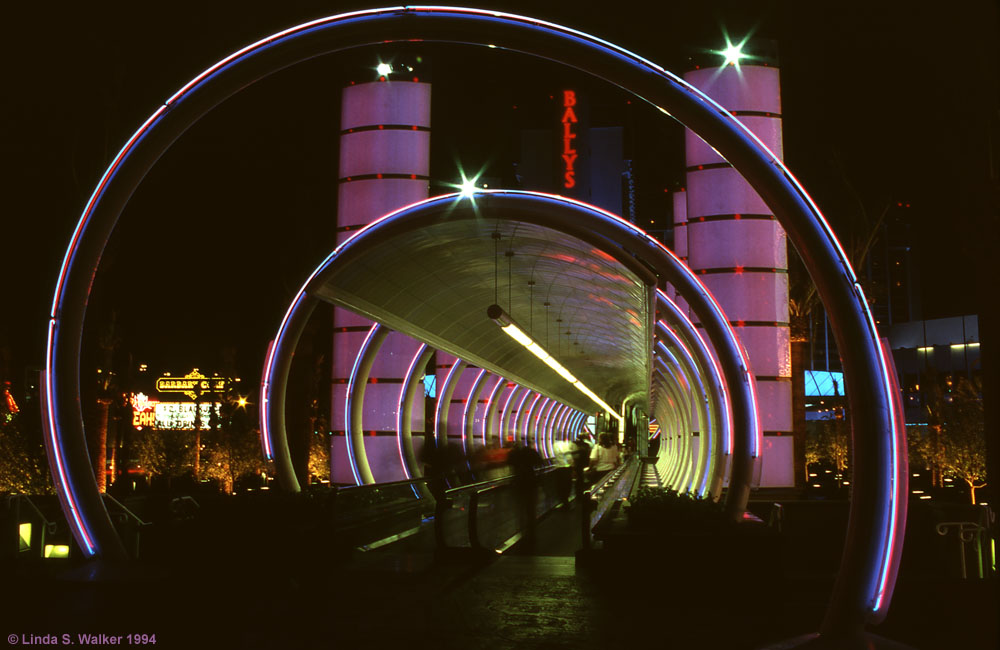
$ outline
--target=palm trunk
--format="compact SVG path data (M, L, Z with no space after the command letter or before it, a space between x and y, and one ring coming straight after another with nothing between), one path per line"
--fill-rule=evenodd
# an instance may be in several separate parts
M105 493L107 486L106 473L107 453L106 449L109 418L109 408L112 401L106 397L97 399L98 407L98 420L94 440L92 440L91 458L96 480L100 492Z

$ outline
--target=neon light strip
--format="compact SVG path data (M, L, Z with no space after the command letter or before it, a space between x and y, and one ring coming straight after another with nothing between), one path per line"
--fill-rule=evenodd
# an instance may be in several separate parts
M273 433L270 428L271 408L270 396L273 385L273 376L276 370L275 365L278 358L277 351L284 341L291 318L297 311L302 302L306 299L306 285L318 271L318 268L302 287L296 297L284 315L265 361L265 367L262 382L262 391L266 391L259 402L262 413L261 420L264 425L262 432L266 451L270 452L269 461L274 459L274 446Z
M50 467L54 467L55 471L56 487L69 510L71 515L68 519L72 527L75 539L80 543L81 549L91 557L96 553L96 548L91 534L80 515L78 502L65 468L65 452L57 435L56 419L53 407L47 396L42 396L46 412L45 420L48 429L45 433L54 462L50 462ZM53 395L52 376L48 371L41 372L47 395ZM52 349L53 330L56 326L56 322L53 318L49 325L49 350Z
M665 404L662 408L661 417L666 420L669 426L669 430L666 436L666 447L663 460L663 481L670 486L674 486L676 482L674 476L677 472L677 467L680 460L680 453L677 447L681 429L679 408L675 403L668 390L664 385L664 379L662 374L657 368L655 380L656 388L660 393Z
M669 399L665 394L658 377L653 377L651 389L654 396L654 403L652 409L660 426L662 435L658 453L657 465L661 477L665 479L666 475L665 471L670 465L671 444L673 428L673 414L668 408Z
M541 425L543 440L543 445L547 452L549 457L553 457L555 454L553 443L552 431L550 427L550 419L558 404L558 402L550 398L548 407L545 413L544 420ZM537 436L537 428L536 430L536 438Z
M448 373L442 386L437 387L438 402L436 406L434 426L435 432L435 436L439 444L448 442L448 431L440 432L440 422L442 409L450 409L451 394L448 390L457 370L464 368L464 362L460 359L456 358Z
M559 418L559 414L563 405L554 399L552 404L548 411L544 425L544 434L547 445L551 449L557 435L556 425Z
M656 371L659 388L663 393L669 406L668 412L671 417L672 427L672 434L670 438L668 465L665 475L665 482L672 487L678 487L681 482L679 478L683 471L684 453L684 439L688 434L686 425L685 414L680 410L686 406L678 403L674 398L674 391L661 371L657 367Z
M498 380L491 392L489 397L486 402L483 420L483 426L482 439L484 447L488 446L487 439L487 431L493 424L489 421L492 419L491 410L492 404L499 393L506 385L507 381L504 377L498 375Z
M571 412L571 408L566 405L560 405L557 416L553 424L554 431L553 435L558 435L560 440L564 440L568 434L565 428L565 422L567 415Z
M683 391L694 395L693 385L689 383L687 373L683 371L684 366L682 366L675 356L662 341L656 341L656 347L658 348L657 353L662 353L663 356L655 357L657 361L663 364L665 368L678 370L676 378L680 386ZM664 356L671 361L673 365L668 365L663 357ZM672 344L677 341L671 341Z
M512 414L511 433L515 442L519 442L518 433L518 422L527 415L524 406L527 400L534 392L530 389L526 389L524 394L515 410L516 415ZM527 443L526 439L522 439L523 444Z
M463 451L467 451L467 439L474 439L474 422L472 427L468 427L468 412L471 404L473 411L473 418L478 405L478 394L477 389L488 373L485 369L481 369L479 373L476 377L471 387L463 409L462 422L462 436L461 436ZM476 399L472 399L474 395Z
M536 407L543 396L539 393L536 393L535 399L532 401L527 413L525 424L523 430L524 439L526 444L529 438L529 431L533 423L535 424L534 431L534 445L537 451L538 447L537 432L537 422L535 412ZM545 398L547 403L551 398Z
M105 171L85 206L64 257L57 281L56 289L53 299L50 316L54 320L58 320L59 307L71 264L80 240L90 221L94 208L123 161L135 146L143 139L147 132L166 110L167 106L161 106L138 128L119 151L109 166Z
M354 433L352 429L351 420L352 392L359 366L375 334L381 326L375 322L368 332L357 355L348 380L345 402L345 437L351 470L357 485L362 485L362 480L359 474L353 447L352 438Z
M575 431L575 421L580 412L575 409L571 408L567 415L565 423L564 430L567 435L572 435Z
M678 432L675 442L675 450L673 468L667 478L669 484L676 487L679 492L690 491L690 482L687 477L692 464L690 449L691 445L690 398L685 398L684 394L680 389L676 379L670 369L666 372L658 365L654 371L657 375L663 391L669 396L668 401L674 408L678 425Z
M704 340L700 336L696 336L696 343L703 352L703 356L708 359L716 378L715 382L722 395L722 403L719 407L723 414L724 425L723 446L722 454L728 456L732 455L734 429L731 399L722 370L719 366L715 356ZM676 307L675 303L658 287L657 292L659 298L666 303L668 307L673 306L672 312L677 316L685 321L697 335L697 331L692 322L684 312ZM671 333L680 340L679 334L664 321L657 321ZM753 398L753 410L755 417L758 410L755 390L751 394ZM758 425L755 429L758 435L757 449L761 446L762 432Z
M577 411L571 407L568 407L562 418L561 425L561 431L563 436L572 436L572 427L571 429L572 420Z
M892 439L890 445L891 466L890 487L889 491L891 497L886 519L884 534L884 544L872 610L875 614L881 612L890 574L899 558L894 557L895 552L896 524L898 515L900 498L899 489L900 468L899 459L900 452L899 448L901 435L898 426L895 396L890 382L886 348L881 344L871 312L867 312L870 333L878 344L878 348L886 400L889 405L889 418L892 428ZM863 300L864 296L861 285L855 285Z
M404 376L406 379L401 387L396 410L397 422L396 426L397 436L397 447L402 468L405 476L407 480L413 479L404 458L402 434L404 427L403 417L405 393L409 382L416 370L415 366L426 349L427 345L423 343L417 350L409 365L406 373Z
M689 435L686 425L685 415L690 407L689 403L679 403L676 399L676 380L664 371L667 370L666 363L662 357L658 355L655 360L653 371L654 375L653 380L668 405L664 410L671 418L674 430L670 438L668 471L664 475L665 482L672 487L679 484L678 477L682 470L683 455L682 450L684 440L683 436Z
M717 425L712 419L711 409L705 403L702 409L698 409L700 421L700 415L703 409L707 419L699 428L700 432L699 449L698 469L692 476L688 490L704 497L707 491L708 476L711 474L709 465L715 463L713 438L715 434L713 430ZM671 360L677 373L674 378L680 383L686 383L687 378L684 372L684 367L670 351L662 341L657 341L656 345L659 351ZM697 389L701 396L688 385L686 391L693 399L699 399L706 403L708 395L700 378L697 374L690 379L697 384ZM689 367L695 367L693 361L688 352L681 344L676 347L685 357ZM685 390L685 385L680 385L681 391ZM700 483L696 488L695 482Z
M499 416L499 427L498 436L502 446L507 440L506 430L507 430L506 424L509 424L510 404L514 395L520 391L522 387L516 384L511 389L501 409Z
M573 433L572 423L574 416L579 412L571 407L567 409L567 411L563 423L562 431L564 436L572 436L574 432Z
M269 410L268 404L270 392L270 381L268 372L273 354L275 340L272 340L268 343L262 375L259 398L260 409L259 410L259 424L262 449L266 460L273 460L274 456L272 446L271 438L267 421L267 414Z
M564 405L556 401L549 415L549 419L546 424L548 430L546 435L549 440L556 440L561 433L558 428L558 424L561 418L563 410L567 407Z
M672 401L662 385L661 381L658 376L655 380L658 395L657 414L658 421L662 421L661 428L664 432L661 442L660 453L660 458L657 464L660 468L664 483L670 485L667 478L672 471L674 463L674 451L673 447L677 429L676 414Z
M706 436L704 457L699 459L699 466L705 469L698 492L703 498L708 491L708 481L710 477L715 475L718 463L725 461L717 457L715 446L715 428L725 427L725 414L722 422L716 422L711 404L711 397L698 373L694 358L675 331L670 328L662 321L658 321L657 325L670 339L675 348L684 359L687 366L680 364L662 341L657 342L657 347L673 360L684 378L684 367L691 369L695 373L691 380L697 383L697 389L704 402L703 408L708 419L708 425L705 432ZM722 442L722 456L726 455L725 449L727 436L727 432L724 428L718 432L719 438ZM723 405L718 405L721 412L724 414L729 410ZM721 387L722 381L716 381L716 386ZM727 398L723 388L723 399ZM711 359L711 354L706 355Z

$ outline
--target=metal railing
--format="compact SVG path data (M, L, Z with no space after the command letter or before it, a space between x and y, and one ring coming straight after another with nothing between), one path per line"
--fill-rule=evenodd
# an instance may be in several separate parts
M522 499L534 499L534 512L526 515L537 517L553 507L553 500L551 485L555 478L556 467L544 467L536 471L534 476L536 495L518 494L517 476L513 475L479 482L450 489L445 492L445 499L437 502L435 510L435 542L438 548L455 548L455 544L448 544L448 511L454 512L457 505L459 512L464 511L466 540L469 548L479 551L497 552L497 544L485 540L480 518L484 502L492 501L495 510L492 529L494 540L502 543L516 538L529 523L519 519L523 505ZM452 543L458 536L455 530L451 530ZM457 524L463 516L450 517ZM501 512L506 512L508 516L504 518Z
M641 460L634 455L629 457L617 468L606 475L588 490L584 492L584 499L581 510L581 539L584 549L590 549L593 529L610 511L617 502L632 492L636 480L640 475Z
M139 559L141 530L151 524L142 519L131 510L111 495L106 493L101 494L109 513L130 556L134 559Z
M26 495L14 494L7 497L7 510L13 513L13 521L16 527L15 532L18 536L18 541L16 555L20 557L44 557L44 551L46 544L46 536L55 534L60 526L58 521L49 520L37 505ZM34 524L27 519L35 519L40 525L41 532L36 545L34 535L31 536L27 549L20 549L20 524ZM27 504L29 512L28 516L22 516L22 503Z

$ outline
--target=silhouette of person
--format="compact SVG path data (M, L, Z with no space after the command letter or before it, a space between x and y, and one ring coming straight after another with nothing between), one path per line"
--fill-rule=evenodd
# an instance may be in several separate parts
M511 451L508 457L512 469L514 490L517 498L522 534L522 542L529 550L535 545L538 483L535 470L543 464L542 458L534 448L518 443Z

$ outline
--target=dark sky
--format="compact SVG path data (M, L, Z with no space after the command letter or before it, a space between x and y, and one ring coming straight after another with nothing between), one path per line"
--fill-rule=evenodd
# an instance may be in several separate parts
M539 16L602 36L680 73L691 50L719 45L723 28L736 40L749 32L778 41L781 57L786 160L845 239L860 210L874 215L891 202L907 202L924 284L924 310L927 317L977 312L979 298L967 278L984 276L986 253L995 242L997 193L989 155L997 143L998 15L992 2L971 0L944 4L839 2L680 3L493 2L480 5ZM129 348L178 367L216 363L215 352L230 337L239 344L242 368L258 369L264 346L298 284L331 248L335 203L337 108L340 85L373 51L315 60L267 78L220 106L184 135L153 169L127 207L95 283L90 319L104 319L116 309ZM10 6L3 55L7 65L0 126L7 205L0 218L0 269L5 295L0 321L0 342L13 350L12 366L41 365L47 312L62 255L83 204L106 165L131 132L168 96L205 66L261 36L308 19L365 6L338 2L213 2L207 6L187 0L162 4L97 2L59 12L36 2ZM489 122L511 120L507 102L579 77L517 56L467 54L444 47L434 56L434 173L449 181L457 175L449 161L459 154L467 167L493 161L489 173L502 176L511 154ZM667 151L664 169L679 167L680 151ZM670 138L670 127L653 126L654 136ZM596 87L613 104L620 97Z

